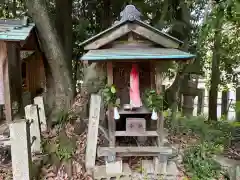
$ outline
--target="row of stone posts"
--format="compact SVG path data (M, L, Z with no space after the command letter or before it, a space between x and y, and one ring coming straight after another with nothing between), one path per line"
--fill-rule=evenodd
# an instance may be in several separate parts
M39 96L34 98L34 104L27 105L25 108L25 119L19 120L9 124L10 134L10 142L11 148L12 164L13 180L28 180L32 179L32 155L38 153L42 153L41 144L41 132L46 131L47 129L45 112L43 100L43 96Z

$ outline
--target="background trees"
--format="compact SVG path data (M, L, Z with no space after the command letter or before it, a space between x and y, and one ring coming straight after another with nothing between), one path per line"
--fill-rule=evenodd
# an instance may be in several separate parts
M69 1L53 0L10 0L0 5L0 16L3 18L18 18L25 14L29 15L36 24L37 27L42 49L45 53L47 60L46 65L48 93L48 105L53 119L57 112L70 107L74 96L75 88L77 79L82 78L81 71L82 64L77 60L83 52L79 46L80 42L110 26L118 17L123 8L130 1L92 0L73 0ZM240 35L238 30L240 25L239 20L239 3L237 0L199 1L187 0L183 1L179 0L163 0L165 1L151 0L146 1L140 0L133 0L130 2L137 6L143 14L142 19L147 21L152 25L178 38L184 42L182 49L194 53L198 55L195 65L196 69L200 69L208 73L202 75L208 77L210 84L210 102L209 119L216 119L216 93L219 87L226 87L227 82L237 86L235 69L239 66L239 50ZM183 82L189 80L189 74L177 78ZM191 99L184 99L184 103L192 103ZM177 89L172 89L173 92Z

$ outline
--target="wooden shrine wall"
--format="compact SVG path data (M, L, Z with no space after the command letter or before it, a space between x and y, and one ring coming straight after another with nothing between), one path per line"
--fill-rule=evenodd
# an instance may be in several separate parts
M43 58L40 54L41 53L34 53L34 54L24 60L25 67L26 69L26 73L25 86L24 90L30 92L32 96L34 96L36 95L36 91L41 88L44 88L45 84L45 73L44 69Z
M130 74L132 66L132 62L118 62L113 64L113 82L116 86L118 90L118 97L120 98L121 102L121 104L129 104L130 100L129 96L130 76ZM148 62L138 62L139 74L139 83L141 96L148 87L149 89L151 85L150 74L150 63Z

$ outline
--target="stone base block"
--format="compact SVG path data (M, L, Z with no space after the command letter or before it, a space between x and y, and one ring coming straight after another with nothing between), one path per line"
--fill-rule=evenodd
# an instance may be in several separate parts
M109 174L108 175L106 171L106 167L105 165L101 166L96 166L94 170L94 180L131 180L131 175L132 173L130 168L128 164L124 163L122 166L122 173Z

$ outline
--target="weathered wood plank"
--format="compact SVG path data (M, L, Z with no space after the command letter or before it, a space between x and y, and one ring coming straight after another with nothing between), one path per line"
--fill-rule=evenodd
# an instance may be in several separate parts
M95 165L96 153L97 144L98 134L98 130L100 114L101 98L101 96L94 94L91 95L90 106L89 121L88 130L87 141L86 154L85 165L87 170L91 172L93 169Z
M32 143L31 148L31 152L37 152L41 153L42 152L41 145L41 137L40 124L38 110L38 106L36 105L27 105L25 108L25 118L30 121L30 139Z
M85 50L89 50L98 49L103 46L113 42L115 40L125 35L130 32L136 33L137 34L153 42L168 48L179 48L179 43L169 38L159 34L149 29L138 24L128 23L125 24L103 35L96 40L88 44L84 47Z
M31 155L30 138L30 134L29 123L25 120L19 120L15 122L10 124L9 123L10 134L11 150L12 164L13 180L28 180L32 179L32 168Z
M11 96L15 97L14 100L15 101L18 103L18 108L16 113L13 118L15 119L24 118L24 109L22 95L23 88L22 87L22 62L20 58L20 46L18 42L9 42L7 43L8 51L8 56L9 66L11 66L9 69L11 70L9 75L11 76L11 80L10 85L11 83L12 89Z
M12 92L11 83L9 74L11 73L9 66L9 60L6 56L6 60L4 60L5 62L3 64L3 73L4 89L4 94L5 110L5 114L6 120L9 124L10 123L13 121L12 103L12 99L11 92ZM6 46L7 48L7 45Z
M158 134L159 132L158 145L162 145L164 140L164 117L162 113L163 112L158 112L157 129ZM158 94L162 94L163 96L164 92L164 89L162 85L163 78L162 77L160 69L156 68L156 73L155 71L156 77L155 81L156 87L156 91ZM157 67L159 66L158 64Z
M147 28L137 24L129 24L130 29L135 33L146 38L151 41L161 45L167 48L178 48L179 46L180 45L176 42L166 37L159 35L159 34L152 31L148 29Z
M150 114L151 114L151 110L150 112L145 106L141 106L143 107L138 108L135 110L134 111L124 110L124 109L122 106L119 110L119 114L122 115L138 114L147 114L145 115Z
M109 144L112 148L113 147L115 146L115 123L113 111L113 107L109 106L108 109L108 123L109 137L110 141ZM113 83L113 67L112 62L107 62L107 78L108 84L110 87Z
M131 137L131 136L135 137L133 136L138 137L145 137L143 136L150 137L158 137L158 133L155 131L147 131L140 133L142 132L132 132L120 131L116 131L115 134L115 136L119 137L123 136L127 136Z
M99 147L98 150L98 155L99 157L103 156L107 156L109 151L113 153L156 153L169 155L173 153L173 152L172 148L168 147L160 147L154 146L152 147L145 146L141 147Z
M98 49L103 46L113 41L130 32L130 30L128 26L128 24L126 24L122 26L117 29L106 34L101 37L95 41L89 44L84 47L85 50Z

